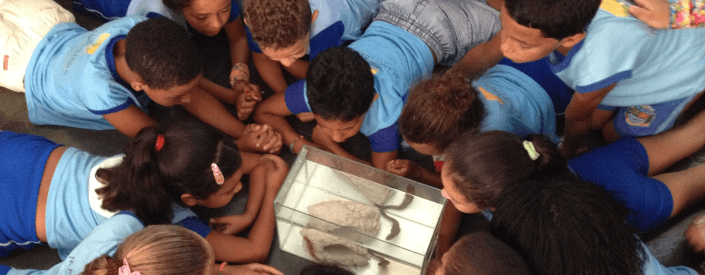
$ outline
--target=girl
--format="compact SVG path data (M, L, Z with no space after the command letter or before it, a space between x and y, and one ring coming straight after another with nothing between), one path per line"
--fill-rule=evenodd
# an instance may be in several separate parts
M47 270L25 270L11 269L6 266L0 266L0 274L58 274L111 275L152 274L150 275L183 274L205 275L214 274L244 274L248 271L258 274L283 274L277 270L269 266L258 264L251 264L240 266L236 266L224 264L220 266L215 265L213 252L209 244L200 236L194 232L179 226L171 225L155 225L144 228L140 220L127 210L110 218L97 227L71 252L66 260Z
M479 231L466 235L457 241L443 256L439 266L429 268L435 268L434 275L499 275L503 274L526 275L531 274L526 264L519 254L507 245L487 232Z
M3 211L0 215L0 255L5 255L18 247L26 248L43 242L58 250L62 259L95 227L121 210L131 210L147 225L168 222L177 223L198 233L211 243L217 260L236 262L265 261L273 238L274 221L273 200L288 170L281 158L269 155L262 156L239 152L231 139L211 127L199 123L183 122L167 126L154 126L143 129L125 150L125 155L109 158L94 156L74 148L63 147L41 137L0 131L0 166L5 169L0 175L0 184L4 188L0 200L6 209L17 209L17 211ZM250 192L245 211L242 215L217 218L210 221L223 231L213 231L186 207L197 205L208 207L222 207L241 189L240 176L250 174ZM230 236L251 225L252 229L247 238ZM233 251L239 247L247 247L247 250Z
M509 133L497 131L466 135L449 147L447 162L442 171L443 193L461 212L472 213L494 208L499 200L499 193L507 187L526 180L539 179L547 175L558 175L572 172L582 179L604 187L617 200L632 210L627 221L640 232L646 232L662 224L669 218L679 213L688 206L705 197L705 183L701 179L705 177L705 165L699 165L682 171L663 173L665 169L705 146L705 112L701 112L682 126L658 135L639 138L624 138L604 147L598 148L573 159L566 166L555 145L542 136L530 136L524 141Z

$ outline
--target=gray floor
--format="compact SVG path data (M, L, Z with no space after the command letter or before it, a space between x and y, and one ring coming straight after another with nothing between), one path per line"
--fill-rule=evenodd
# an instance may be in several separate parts
M112 155L120 153L128 139L116 131L96 131L56 126L34 126L28 121L27 114L26 102L23 94L16 93L0 88L0 130L4 130L41 135L60 143L77 148L98 155ZM686 265L696 268L705 258L701 255L692 253L683 238L683 233L694 217L698 214L705 213L705 205L695 207L672 220L668 224L655 231L643 236L655 256L663 263L667 265ZM6 258L0 259L0 263L18 268L46 269L60 261L55 251L46 246L28 251L19 251ZM298 274L299 270L310 262L282 251L278 247L278 241L275 237L268 263L278 268L287 274ZM234 198L233 202L224 208L208 211L201 209L196 209L198 213L206 217L238 212L243 207L246 198L242 195ZM486 221L478 215L467 215L463 223L463 231L483 230L486 226ZM698 154L690 159L679 164L673 169L679 169L704 162L702 149ZM97 20L78 14L77 19L78 23L90 29L101 24ZM56 0L70 11L70 0ZM290 154L285 159L292 159Z

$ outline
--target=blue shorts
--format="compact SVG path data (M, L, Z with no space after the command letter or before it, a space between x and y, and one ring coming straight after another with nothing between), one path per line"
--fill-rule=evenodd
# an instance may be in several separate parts
M598 148L577 157L569 162L569 167L582 179L604 187L617 200L633 211L627 218L627 222L641 232L647 232L663 224L671 215L673 208L673 199L670 191L664 183L653 178L648 177L649 165L648 157L645 149L640 142L632 138L623 138L611 144Z
M0 257L6 256L12 251L19 248L28 249L41 243L37 237L35 224L38 194L46 162L51 152L59 145L43 137L0 130L0 182L1 189L0 196L0 245Z
M696 95L688 97L657 104L625 107L616 107L600 105L597 109L612 111L617 111L612 123L620 137L637 137L654 135L666 131L673 127L676 119L681 113L687 104L693 100Z
M455 0L383 0L380 4L380 8L374 20L384 21L401 28L421 39L435 53L438 63L447 66L451 66L460 61L469 50L475 46L489 40L501 27L499 20L499 12L488 6L484 1L472 0L459 1Z

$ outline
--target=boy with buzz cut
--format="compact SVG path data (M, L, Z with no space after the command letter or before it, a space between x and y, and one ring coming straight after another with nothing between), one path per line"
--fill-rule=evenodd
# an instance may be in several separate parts
M562 153L569 157L577 153L581 139L591 130L600 130L607 141L614 141L619 137L649 136L668 130L672 127L677 116L695 100L705 88L705 65L702 58L705 54L705 28L674 31L652 29L629 14L626 2L613 0L506 0L500 15L503 28L501 48L504 56L516 62L528 62L548 56L551 70L569 86L576 91L565 112L565 136L561 148Z
M471 14L491 18L497 12L486 4L476 1L432 0L403 0L399 1L381 1L378 15L359 39L351 43L347 48L335 47L322 52L312 59L306 78L288 87L284 94L276 94L264 101L255 113L255 121L269 124L282 134L283 140L293 152L298 152L305 144L318 146L341 156L361 161L338 145L359 132L368 137L371 147L371 165L383 169L389 161L396 159L400 140L397 122L411 85L429 76L435 64L453 65L460 61L478 41L466 35L475 32L485 34L486 42L499 29L500 25L471 24L479 18L471 18ZM317 124L313 131L312 142L297 134L285 120L285 115L311 113Z
M357 40L372 20L377 11L379 4L378 0L245 0L243 6L248 45L251 51L256 68L264 82L276 93L283 93L287 86L282 70L285 69L298 79L304 79L309 63L301 58L308 54L310 59L314 57L320 52L328 48L338 46L347 41Z
M267 151L281 146L278 136L258 125L246 126L235 117L211 95L200 89L194 89L201 78L202 68L195 45L191 41L187 32L173 21L163 18L150 19L142 16L132 16L111 21L90 32L76 23L72 14L51 0L5 0L0 3L0 14L4 15L0 27L0 53L3 57L3 68L0 72L0 85L13 91L25 93L29 118L34 125L57 125L98 130L116 129L132 138L143 128L156 123L146 112L146 107L151 101L164 106L180 105L200 119L238 139L238 144L244 151Z

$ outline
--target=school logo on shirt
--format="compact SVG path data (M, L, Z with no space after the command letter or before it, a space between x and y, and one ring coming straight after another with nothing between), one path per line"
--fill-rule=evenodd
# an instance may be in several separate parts
M649 105L644 105L640 106L635 106L629 107L625 113L625 119L627 124L632 126L643 127L649 127L651 123L655 119L656 113L654 109Z
M629 16L628 9L628 8L631 4L625 0L602 0L600 7L601 8L606 11L616 16L621 17L625 17Z
M375 68L371 68L371 71L373 75L376 75L377 74L379 70Z
M482 87L480 86L479 85L478 89L483 96L489 101L497 101L501 104L504 105L502 99L495 95L489 92Z
M90 55L94 54L101 44L107 40L111 35L108 33L102 33L96 40L96 41L91 44L92 45L87 46L85 51Z

